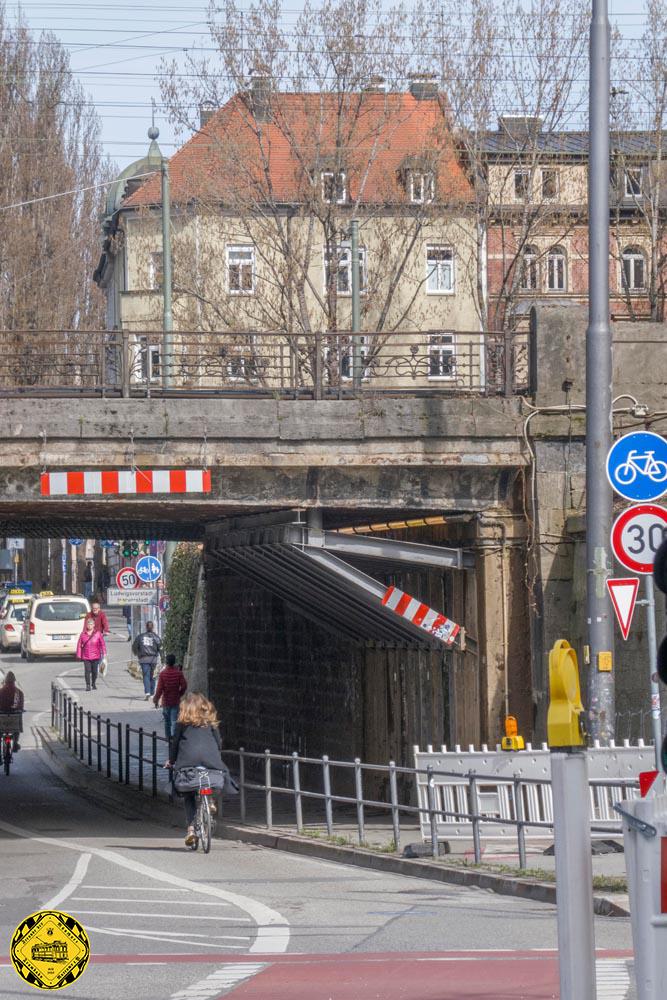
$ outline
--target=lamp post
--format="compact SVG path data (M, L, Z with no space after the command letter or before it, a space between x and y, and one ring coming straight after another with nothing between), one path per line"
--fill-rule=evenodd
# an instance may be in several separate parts
M150 167L159 168L161 176L161 215L162 237L162 281L163 303L163 348L161 361L163 386L168 389L172 382L173 347L172 282L171 231L171 210L169 164L168 159L163 155L157 142L160 130L153 124L148 131L148 136L151 140L148 155L148 163Z
M610 27L608 15L608 0L593 0L590 40L590 76L589 119L590 123L589 204L589 319L586 337L586 539L588 655L590 665L588 693L589 736L607 744L614 735L613 623L605 583L611 572L610 538L613 508L612 490L606 475L606 459L613 440L612 419L612 350L609 317L609 169Z
M362 354L360 333L360 277L359 254L358 219L352 219L350 231L351 274L352 312L351 321L352 331L352 367L353 385L355 389L361 385L362 377Z

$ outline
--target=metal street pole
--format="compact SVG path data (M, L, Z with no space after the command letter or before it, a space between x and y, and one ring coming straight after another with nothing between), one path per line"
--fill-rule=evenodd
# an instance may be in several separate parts
M161 165L162 235L163 270L163 319L164 341L164 357L162 361L165 387L169 387L172 383L173 343L172 289L171 229L171 215L169 165L166 157L162 157Z
M554 813L554 841L556 872L557 917L560 996L565 1000L595 1000L596 990L594 925L589 807L590 797L589 792L587 758L585 752L556 752L550 754Z
M660 756L661 758L662 730L661 722L660 691L656 670L658 660L653 575L645 575L645 602L647 613L647 625L649 656L649 665L651 696L651 711L652 729L655 745L656 767L659 772L662 770Z
M362 362L361 339L358 335L360 331L360 278L359 255L358 220L352 218L350 234L352 311L352 367L353 383L356 389L361 385L362 377Z
M605 583L611 572L610 538L612 523L612 489L607 479L605 465L607 455L612 443L612 353L609 317L609 168L610 29L607 0L593 0L590 40L590 83L589 106L590 138L589 187L589 320L586 337L586 534L587 612L589 659L588 711L590 736L606 744L614 737L613 623Z

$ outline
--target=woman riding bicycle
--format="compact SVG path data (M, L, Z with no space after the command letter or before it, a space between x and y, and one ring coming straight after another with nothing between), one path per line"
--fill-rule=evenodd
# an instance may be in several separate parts
M165 766L173 768L176 782L178 785L178 772L182 769L204 768L209 774L209 784L215 787L223 787L226 768L221 757L221 741L216 710L212 703L200 693L193 692L184 695L180 703L178 716L174 733L170 741L169 762ZM178 792L183 796L187 824L186 845L191 846L196 843L197 838L194 826L197 804L198 790Z
M13 734L13 752L20 750L19 735L22 729L21 714L24 709L24 697L23 693L17 685L15 675L12 671L8 671L0 688L0 713L5 714L10 714L17 713L17 726L16 730Z

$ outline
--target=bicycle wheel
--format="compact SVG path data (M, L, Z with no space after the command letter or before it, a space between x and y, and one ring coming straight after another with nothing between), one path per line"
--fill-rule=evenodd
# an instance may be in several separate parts
M633 464L629 461L618 466L615 473L615 477L618 483L622 485L630 485L636 478L636 470Z
M202 847L205 854L210 853L211 843L211 816L209 802L207 796L200 796L201 810L201 837Z
M659 460L655 460L648 474L649 478L654 482L659 483L667 481L667 463Z
M3 748L3 759L4 771L5 775L9 775L12 756L11 747L7 747L6 744Z

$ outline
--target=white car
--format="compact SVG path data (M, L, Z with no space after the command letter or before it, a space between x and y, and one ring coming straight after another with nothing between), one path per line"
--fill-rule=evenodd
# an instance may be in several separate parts
M7 608L0 620L0 648L2 652L18 649L21 644L21 637L22 625L27 613L29 605L26 603L21 604L13 602L7 606Z
M30 603L21 634L21 655L31 661L39 656L57 656L74 657L76 653L77 643L83 628L83 620L90 609L89 601L81 595L71 595L55 596L36 596Z

